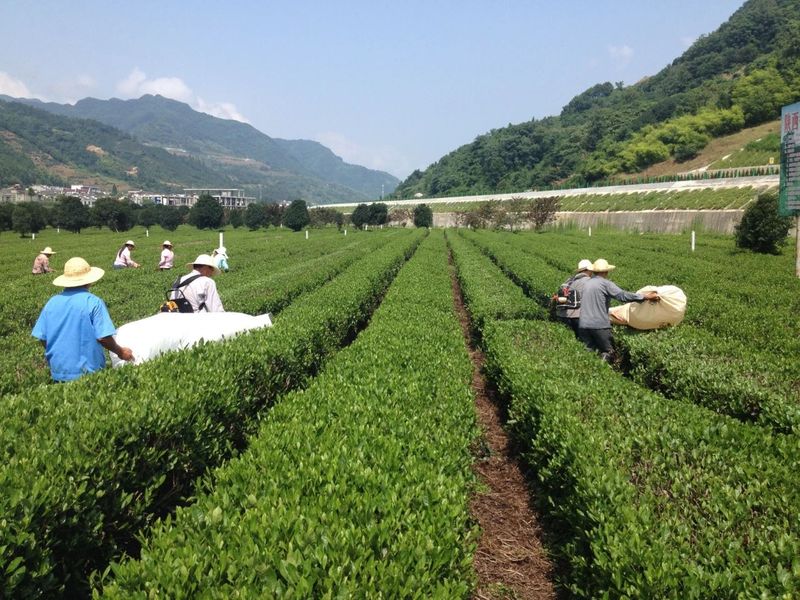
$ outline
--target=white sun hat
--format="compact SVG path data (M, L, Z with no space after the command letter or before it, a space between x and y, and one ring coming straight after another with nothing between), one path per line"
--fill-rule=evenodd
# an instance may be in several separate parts
M172 247L172 243L168 240L165 240L162 244L162 246L167 246Z
M40 253L41 254L51 255L57 253L50 249L52 248L48 246L44 248Z
M591 261L587 259L582 259L578 264L576 271L579 272L587 270L592 270L593 265Z
M191 266L200 265L213 267L215 274L219 274L222 272L215 265L211 256L207 254L199 254L195 260L186 264L186 266Z
M125 243L125 245L135 246L136 245L134 241L130 240L127 240Z
M64 268L64 273L53 280L53 285L67 288L84 286L97 281L104 276L105 271L98 267L93 267L84 259L80 257L74 257L65 262Z
M615 269L617 266L609 264L607 260L602 258L598 258L592 265L591 271L595 273L602 273L609 272Z

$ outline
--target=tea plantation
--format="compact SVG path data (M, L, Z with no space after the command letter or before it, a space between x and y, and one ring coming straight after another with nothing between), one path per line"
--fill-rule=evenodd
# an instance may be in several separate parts
M136 229L123 235L95 230L73 235L45 229L35 241L4 234L0 240L0 555L0 597L227 598L469 598L477 583L472 563L479 532L469 511L469 498L480 487L471 468L479 441L471 383L473 366L453 303L453 279L461 287L475 341L486 355L485 374L508 409L508 429L529 470L536 503L548 526L548 549L559 565L556 583L566 596L584 598L793 598L800 594L800 283L793 275L793 257L738 253L731 238L701 235L693 253L687 237L609 232L504 233L491 231L390 229L362 232L311 229L310 233L225 231L232 270L216 278L227 311L274 314L274 327L164 356L137 367L105 370L68 384L50 384L41 346L29 333L43 305L59 289L50 284L67 259L78 254L107 273L91 290L105 300L117 326L155 313L169 284L195 256L216 247L219 235L182 227L170 234L178 266L170 274L156 271L164 231ZM689 303L685 321L675 328L645 333L615 329L620 362L613 368L587 353L567 329L549 319L548 298L581 259L601 256L618 266L611 277L625 289L673 283L685 290ZM139 269L115 271L109 267L120 244L134 238ZM55 249L51 275L31 276L32 259L45 245Z

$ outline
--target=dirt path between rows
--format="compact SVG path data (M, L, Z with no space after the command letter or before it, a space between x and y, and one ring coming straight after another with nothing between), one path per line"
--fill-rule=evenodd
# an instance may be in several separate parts
M475 494L470 503L471 514L481 527L481 534L476 551L474 564L479 580L472 600L553 600L557 597L551 577L553 567L541 542L542 534L537 516L530 506L530 494L523 474L512 454L510 442L503 428L501 411L483 374L484 354L472 344L468 317L459 285L453 273L452 282L454 301L473 366L472 386L475 394L476 413L486 447L477 457L473 468L486 490Z

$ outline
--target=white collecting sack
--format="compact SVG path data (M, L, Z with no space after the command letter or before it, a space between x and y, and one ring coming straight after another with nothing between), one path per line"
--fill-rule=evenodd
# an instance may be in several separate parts
M683 319L685 314L687 301L685 293L676 286L669 285L665 286L646 286L636 292L642 294L652 291L656 291L660 298L659 302L630 303L611 308L609 313L612 323L628 325L633 328L645 330L662 328L680 323Z
M134 356L133 364L140 364L165 352L191 347L201 341L215 341L231 337L241 332L258 328L272 326L271 313L255 316L233 312L202 312L198 313L161 313L122 325L114 337L119 345L130 348ZM114 368L127 363L113 353L109 353Z

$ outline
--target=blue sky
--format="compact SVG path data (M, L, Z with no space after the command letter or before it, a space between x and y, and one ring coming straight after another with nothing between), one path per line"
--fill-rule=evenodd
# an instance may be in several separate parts
M566 0L561 2L537 0L321 1L138 1L104 0L59 1L3 0L0 4L3 44L0 56L0 93L71 103L85 96L130 98L157 92L219 117L243 120L272 137L319 140L347 161L387 171L402 178L491 129L556 114L574 96L599 81L624 82L627 86L667 66L701 35L713 32L741 6L744 0Z

